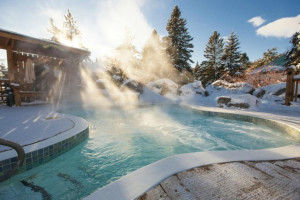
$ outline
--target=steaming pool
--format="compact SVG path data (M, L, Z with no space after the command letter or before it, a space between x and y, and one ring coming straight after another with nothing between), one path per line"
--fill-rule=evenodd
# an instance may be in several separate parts
M148 106L124 109L117 108L103 109L96 109L92 108L64 110L63 112L85 118L90 124L90 138L64 154L45 164L15 176L7 181L0 184L0 199L45 199L50 197L54 199L82 199L96 190L108 184L137 169L159 160L173 155L192 152L209 151L219 151L249 149L261 149L285 146L298 143L297 141L287 134L267 126L247 121L236 120L207 115L195 110L177 106ZM19 181L24 180L39 187L39 192L34 192Z

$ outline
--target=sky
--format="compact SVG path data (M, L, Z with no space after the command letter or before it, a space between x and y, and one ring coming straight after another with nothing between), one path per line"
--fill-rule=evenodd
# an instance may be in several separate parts
M246 52L251 61L261 58L263 53L269 49L276 47L280 53L285 52L291 45L289 42L290 38L296 31L300 30L300 1L296 0L176 0L84 0L25 0L0 0L0 28L13 31L34 37L50 39L52 35L47 32L49 18L52 17L58 26L62 26L63 17L69 8L73 16L77 21L82 34L83 43L92 53L92 58L107 56L124 40L124 34L125 30L130 30L134 38L133 44L141 51L144 43L155 28L161 37L168 34L165 28L175 5L178 5L183 17L187 20L187 27L190 34L194 39L192 42L194 45L192 57L195 63L204 61L203 53L207 42L214 31L218 31L225 40L233 30L239 38L240 42L240 52ZM4 55L0 53L0 57Z

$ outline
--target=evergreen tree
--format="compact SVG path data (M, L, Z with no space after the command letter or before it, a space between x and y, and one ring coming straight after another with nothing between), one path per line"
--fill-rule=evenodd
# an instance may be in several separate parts
M286 64L291 65L296 65L300 63L300 31L297 31L292 37L290 41L290 42L292 45L292 47L287 51L286 56L286 60L289 62Z
M240 59L241 68L238 70L241 72L247 69L250 65L249 57L248 57L246 53L242 53Z
M222 69L221 56L223 52L223 47L224 45L223 40L220 36L220 34L216 31L214 31L213 35L210 37L205 49L204 53L204 57L207 58L207 61L204 66L207 68L205 69L211 71L211 72L207 74L210 74L210 79L215 80L217 80L220 76L223 70Z
M153 80L159 78L168 77L169 74L167 74L169 64L167 56L163 42L161 40L159 35L156 30L153 30L153 31L149 38L145 43L144 47L143 48L141 66L142 70L144 74L145 82ZM146 77L145 74L149 74Z
M191 59L191 53L193 52L192 47L193 49L193 44L190 42L194 39L189 35L186 25L187 23L185 19L181 17L181 12L178 7L177 5L176 5L173 10L170 18L168 21L166 29L168 32L168 39L169 45L167 51L169 53L171 60L173 64L179 71L186 70L191 71L191 64L189 64L194 62Z
M125 29L125 35L122 44L120 45L115 49L116 57L119 60L124 71L126 71L126 69L134 69L138 68L138 57L140 57L140 55L136 48L133 44L133 40L134 38L130 30L129 29Z
M200 67L200 66L197 60L195 67L194 68L194 69Z
M53 18L50 18L49 23L49 27L47 29L48 32L52 34L51 40L57 42L59 42L58 36L59 38L59 36L62 32L62 30L57 27L54 22Z
M0 78L7 78L8 76L8 70L3 63L0 63Z
M114 77L121 77L119 76L125 77L129 76L127 77L137 80L138 78L137 74L138 72L138 68L140 60L139 59L140 55L133 44L133 37L131 33L127 28L125 31L125 36L122 43L114 50L114 56L109 58L107 58L108 63L107 66L109 72L110 70L110 75ZM122 78L121 82L124 81Z
M268 49L266 53L265 51L263 54L263 58L264 64L265 65L269 64L277 58L279 54L278 55L277 48L271 48L273 49Z
M232 32L224 49L224 53L222 56L222 58L224 69L230 73L230 75L233 75L239 70L240 66L240 59L241 55L239 51L239 45L240 43L238 38L234 32Z
M199 71L200 73L200 66L198 62L199 61L197 61L195 66L193 70L194 79L196 80L200 80L201 73L200 75Z
M195 80L197 80L201 81L204 86L205 86L213 82L214 79L212 78L214 75L212 70L207 70L209 65L208 61L204 61L199 65L200 64L196 65L196 66L193 71Z
M73 39L80 36L80 32L77 25L77 22L73 17L69 10L68 8L67 13L64 17L65 19L63 25L65 36L68 40L73 41Z
M160 65L162 64L158 62L160 61L160 55L163 50L163 45L158 34L156 30L153 30L153 31L149 38L145 43L142 54L142 64L143 68L147 67L147 68L151 67L149 65L155 66Z
M52 34L52 36L51 40L56 42L63 43L70 45L77 46L86 49L82 43L80 42L81 40L81 34L77 25L77 22L73 17L69 10L67 10L67 13L64 17L63 27L61 28L55 25L53 18L50 18L49 22L49 26L47 29L48 32Z
M274 61L281 56L283 55L278 53L276 48L271 48L273 49L268 49L267 51L263 53L263 57L255 61L251 64L251 68L255 69L256 68L270 64L274 63L272 62Z

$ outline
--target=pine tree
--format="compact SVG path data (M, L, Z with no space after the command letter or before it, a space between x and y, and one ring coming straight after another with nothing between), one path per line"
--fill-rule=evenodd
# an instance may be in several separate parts
M59 42L59 38L58 40L60 34L62 33L62 30L57 27L54 22L53 18L50 18L49 23L49 27L47 29L48 32L52 34L51 40L57 42Z
M199 65L198 61L197 61L195 66L193 70L193 75L195 80L200 80L200 78L201 74L199 73L200 69L200 65Z
M239 70L240 66L240 59L241 55L239 51L239 45L240 43L238 38L234 32L232 32L224 49L224 53L222 56L223 64L225 71L227 71L231 74L229 75L233 75Z
M159 65L161 64L156 61L160 60L159 55L162 50L163 50L162 43L156 30L153 30L153 31L149 38L145 43L142 54L142 66L147 67L146 65L149 65L151 62L151 65ZM157 62L155 64L152 62Z
M67 10L67 13L64 17L63 27L61 28L55 25L53 18L50 18L49 22L49 26L47 29L48 32L52 34L52 36L51 40L56 42L63 43L68 44L66 45L71 45L86 49L86 47L80 42L81 40L81 34L79 29L77 25L77 22L73 17L69 10Z
M296 65L300 63L300 31L297 31L292 37L290 41L290 42L292 45L292 47L287 51L286 56L286 60L289 62L286 64L291 65Z
M278 55L277 48L271 48L273 49L268 49L267 52L264 52L263 55L264 64L266 65L269 64L277 58L279 54Z
M139 59L140 55L133 44L133 40L134 38L130 31L127 28L125 31L125 36L122 43L114 50L114 56L107 59L108 61L107 67L110 72L110 73L113 77L114 75L120 77L122 74L122 77L128 77L137 80L139 78L137 74L138 72L138 67L140 64L140 60ZM121 79L121 82L125 80Z
M74 38L79 37L81 33L80 32L77 25L77 22L73 17L68 8L67 12L68 13L64 16L65 20L63 25L65 36L68 40L73 41Z
M167 56L163 42L161 40L159 35L156 30L153 30L153 31L149 38L145 43L142 53L141 70L143 71L145 82L147 82L156 79L166 77L168 77L169 69L170 64L169 64ZM147 74L147 76L144 75Z
M250 65L249 57L248 57L246 53L242 53L240 59L240 65L241 63L239 71L241 72L247 69Z
M167 50L170 56L171 60L173 64L179 71L186 70L191 71L191 64L189 64L194 62L191 59L192 55L190 54L194 51L192 50L193 46L194 45L190 42L194 39L189 35L186 25L187 23L185 19L181 17L181 12L178 7L177 5L176 5L173 10L170 18L168 21L166 29L168 32L168 36L169 46Z
M128 69L133 69L138 67L138 63L137 58L140 57L139 53L136 48L133 44L134 37L129 29L125 29L125 35L122 43L115 49L116 57L119 61L120 60L123 70L126 71L126 67Z
M221 56L223 52L223 47L224 45L223 40L224 39L220 38L220 34L216 31L214 31L213 35L210 37L205 49L204 53L204 57L207 58L207 62L204 66L206 67L206 70L210 70L211 71L211 75L210 79L215 80L217 80L220 76L223 70L222 69Z

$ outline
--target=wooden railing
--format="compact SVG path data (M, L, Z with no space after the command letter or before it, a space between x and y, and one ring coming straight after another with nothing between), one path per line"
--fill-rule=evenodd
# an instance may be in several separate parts
M293 101L297 102L298 94L298 87L300 80L300 75L295 75L293 71L288 71L287 76L286 87L285 104L286 105L290 105L290 102Z

